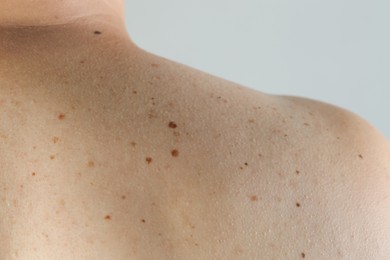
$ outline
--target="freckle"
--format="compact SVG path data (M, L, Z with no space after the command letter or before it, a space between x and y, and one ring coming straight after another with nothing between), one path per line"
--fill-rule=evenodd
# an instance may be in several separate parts
M243 170L243 168L244 167L240 166L240 169Z
M88 167L94 167L94 162L93 161L89 161L88 163Z
M296 174L299 175L300 173L300 171L298 170L296 170Z
M199 244L197 243L195 243L195 246L199 246Z
M161 66L158 64L152 63L151 66L155 68L157 68Z
M307 123L304 123L305 126L311 126Z
M55 158L54 154L53 156L52 154L50 157L51 160L54 160Z
M65 118L65 114L61 113L58 117L59 120L63 120Z
M285 133L284 137L288 137L287 133L286 135Z
M147 221L144 219L140 220L144 223Z
M103 33L100 31L94 31L95 36L96 35L99 35Z
M296 207L301 207L301 204L300 203L296 203Z
M137 94L137 91L133 91L133 94Z
M169 124L169 127L175 129L173 128L177 128L177 124L176 123L171 121Z
M20 188L23 188L25 186L21 185L20 184Z
M359 156L359 158L363 159L363 157L360 153Z
M251 201L258 201L258 197L256 195L252 195L254 196L251 196Z
M85 62L83 59L81 62L80 60L80 64L84 64Z
M58 137L54 137L52 138L53 142L54 143L58 143L58 142L60 138Z
M120 197L124 200L126 199L126 196L124 195Z
M305 258L305 253L302 252L301 254L302 258Z
M337 137L338 140L340 140L340 137Z
M147 156L146 160L149 165L152 161L152 158L148 157Z
M251 123L255 123L255 121L256 120L252 119L247 120Z
M129 143L134 147L136 146L136 143L134 142Z
M36 176L36 173L34 172L33 171L32 176Z
M172 150L171 153L173 157L178 157L179 154L178 150L174 149L176 150Z
M37 147L35 146L33 146L34 151Z
M105 216L106 221L107 220L111 220L111 216L110 215L106 215L108 216Z

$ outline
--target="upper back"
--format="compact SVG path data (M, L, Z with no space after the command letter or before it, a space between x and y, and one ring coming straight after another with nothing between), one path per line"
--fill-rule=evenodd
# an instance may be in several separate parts
M389 169L385 158L390 158L389 150L382 137L362 120L342 109L306 99L268 95L139 50L131 60L115 61L96 70L97 64L91 64L89 69L73 67L74 77L43 82L35 88L27 87L31 82L16 82L12 79L0 80L2 91L0 98L0 187L3 194L0 203L0 250L2 257L14 259L102 259L300 259L384 259L390 252L390 224L381 222L390 217L389 188Z

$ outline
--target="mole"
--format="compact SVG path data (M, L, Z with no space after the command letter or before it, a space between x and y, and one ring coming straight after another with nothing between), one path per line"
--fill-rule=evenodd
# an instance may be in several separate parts
M144 223L147 221L144 219L140 220Z
M360 153L359 156L359 158L363 159L363 157Z
M133 91L133 94L137 94L137 91Z
M306 258L304 257L306 256L304 252L301 253L302 258Z
M296 174L299 175L300 173L300 171L298 170L296 170Z
M127 198L125 197L127 196L123 195L120 197L124 200Z
M103 33L100 31L94 31L95 36L96 35L99 35Z
M174 129L177 128L177 124L176 123L171 121L169 124L169 127Z
M36 176L36 173L34 172L33 171L32 176Z
M110 215L106 215L105 218L107 220L111 220L111 216Z
M254 201L252 202L257 201L258 201L258 197L256 195L252 195L254 196L251 196L251 201Z
M147 157L146 160L149 165L152 161L152 158L151 157Z
M94 167L94 162L93 161L89 161L88 163L88 167Z
M65 114L61 113L58 117L59 120L64 120L65 116Z
M54 143L58 143L59 139L59 137L56 137L56 136L52 138L53 142Z
M55 158L55 155L51 155L50 158L52 160L56 159Z
M178 150L174 149L176 150L172 150L171 153L173 157L178 157L179 154Z
M301 207L301 204L297 202L296 205L296 207Z
M245 162L245 165L248 166L248 164L249 163Z

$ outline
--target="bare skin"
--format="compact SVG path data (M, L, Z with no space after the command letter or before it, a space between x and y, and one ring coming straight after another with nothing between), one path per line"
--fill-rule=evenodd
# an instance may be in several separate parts
M390 253L390 144L377 130L355 115L340 108L308 99L268 95L205 73L147 52L134 44L128 37L124 28L106 17L93 16L60 25L25 27L2 27L0 34L0 259L296 259L386 259Z

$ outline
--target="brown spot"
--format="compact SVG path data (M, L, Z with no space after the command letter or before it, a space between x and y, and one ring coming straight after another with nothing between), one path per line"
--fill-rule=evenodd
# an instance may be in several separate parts
M133 94L137 94L137 91L133 91Z
M197 243L195 243L195 246L199 246L199 244Z
M296 174L299 175L300 173L300 171L298 170L296 170Z
M363 157L360 153L359 156L359 158L363 159Z
M252 202L257 201L258 201L258 197L256 195L252 195L254 196L251 196L251 201L254 201Z
M80 60L80 64L84 64L85 62L83 59L81 62Z
M88 167L94 167L94 162L93 161L89 161L88 163Z
M125 197L127 196L123 195L120 197L124 200L127 198Z
M95 36L96 35L99 35L103 33L100 31L94 31Z
M301 253L302 258L306 258L304 257L306 256L304 252Z
M55 136L55 137L52 138L53 142L54 143L58 143L60 139L60 138Z
M51 155L50 158L52 160L56 159L55 158L55 155Z
M173 157L178 157L179 154L178 150L174 149L176 150L172 150L171 153Z
M111 216L110 215L106 215L105 218L107 220L111 220Z
M136 146L136 142L132 142L130 143L134 148Z
M310 126L310 124L308 123L304 123L305 126Z
M161 66L158 64L152 63L151 66L155 68L157 68Z
M149 165L152 161L152 158L150 157L146 157L146 160Z
M171 121L169 124L169 127L174 129L177 128L177 124L176 123Z
M33 146L34 151L37 147L35 146Z
M249 163L245 162L245 165L248 166L248 164Z
M58 117L59 120L64 120L65 116L65 114L61 113Z
M145 223L147 221L144 219L142 219L141 222Z
M65 206L65 202L62 198L60 201L60 205Z
M34 172L33 171L32 176L36 176L36 173Z
M20 189L21 187L23 190L24 185L20 185Z
M255 121L256 120L252 119L247 120L251 123L255 123Z
M296 207L301 207L301 204L297 202L296 205Z

